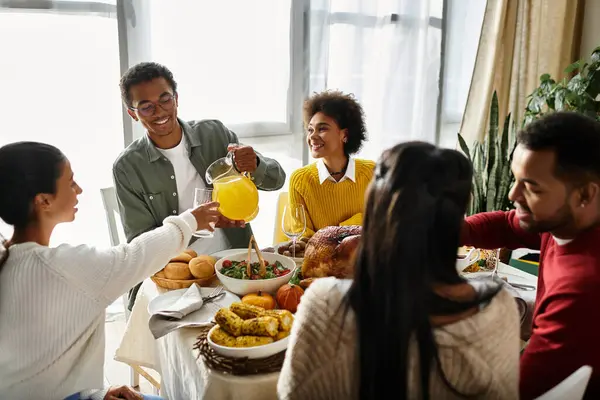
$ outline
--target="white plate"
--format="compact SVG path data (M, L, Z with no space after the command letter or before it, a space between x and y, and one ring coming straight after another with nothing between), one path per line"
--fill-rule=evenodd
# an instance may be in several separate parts
M505 273L499 270L498 275L502 278L507 278L509 283L520 284L537 287L537 282L532 282L532 280L513 274ZM461 275L467 279L471 278L490 277L491 279L492 271L477 271L479 272L467 273Z
M241 250L239 249L230 249L228 250L224 250L210 255L217 258L221 258L230 257L228 256L239 254Z
M185 320L191 323L195 323L199 326L205 325L211 322L213 317L220 308L228 308L232 303L241 301L239 297L232 293L224 290L224 295L204 305L198 310L186 315ZM152 299L148 305L148 311L151 316L158 311L166 308L174 304L189 288L172 290ZM210 287L201 287L200 290L203 297L209 295L216 288Z
M215 325L209 332L207 336L208 342L215 352L223 356L234 358L247 358L251 359L264 358L271 356L286 350L289 340L289 335L281 340L265 345L253 347L241 348L226 347L214 343L211 339L212 332L219 326Z

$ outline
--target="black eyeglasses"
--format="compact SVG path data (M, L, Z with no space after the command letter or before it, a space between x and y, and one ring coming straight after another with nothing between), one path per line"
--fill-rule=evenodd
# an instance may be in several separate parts
M143 116L148 117L154 115L156 108L156 104L152 102L146 102L142 106L138 108L134 107L130 107L130 109L136 111ZM163 110L168 111L172 109L175 103L173 94L167 93L160 97L158 103L157 103Z

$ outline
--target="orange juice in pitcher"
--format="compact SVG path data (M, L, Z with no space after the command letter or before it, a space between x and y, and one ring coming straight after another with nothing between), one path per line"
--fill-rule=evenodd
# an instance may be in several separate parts
M241 175L239 176L226 176L213 181L213 200L220 203L219 211L226 217L232 220L243 220L248 222L256 216L258 207L258 192L253 182L246 176Z
M220 203L219 211L226 217L232 220L243 220L248 222L255 218L258 213L258 190L250 178L245 174L240 173L233 167L233 157L231 151L227 156L216 161L208 167L206 174L206 181L213 184L213 189L212 200Z

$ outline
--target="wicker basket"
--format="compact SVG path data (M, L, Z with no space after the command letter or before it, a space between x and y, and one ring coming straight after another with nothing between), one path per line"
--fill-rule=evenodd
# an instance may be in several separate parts
M178 289L189 288L193 283L197 283L200 286L209 286L215 278L217 274L213 274L211 277L199 279L185 280L174 280L163 278L158 277L155 275L151 276L152 281L158 286L167 289L174 290Z

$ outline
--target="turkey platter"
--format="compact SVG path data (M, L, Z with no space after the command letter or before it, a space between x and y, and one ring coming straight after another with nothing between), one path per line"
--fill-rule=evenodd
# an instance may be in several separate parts
M308 286L316 278L326 277L331 276L343 279L353 277L354 267L353 268L355 254L359 243L362 230L360 226L330 226L322 229L316 232L306 245L302 270L302 276L304 279L302 286Z

